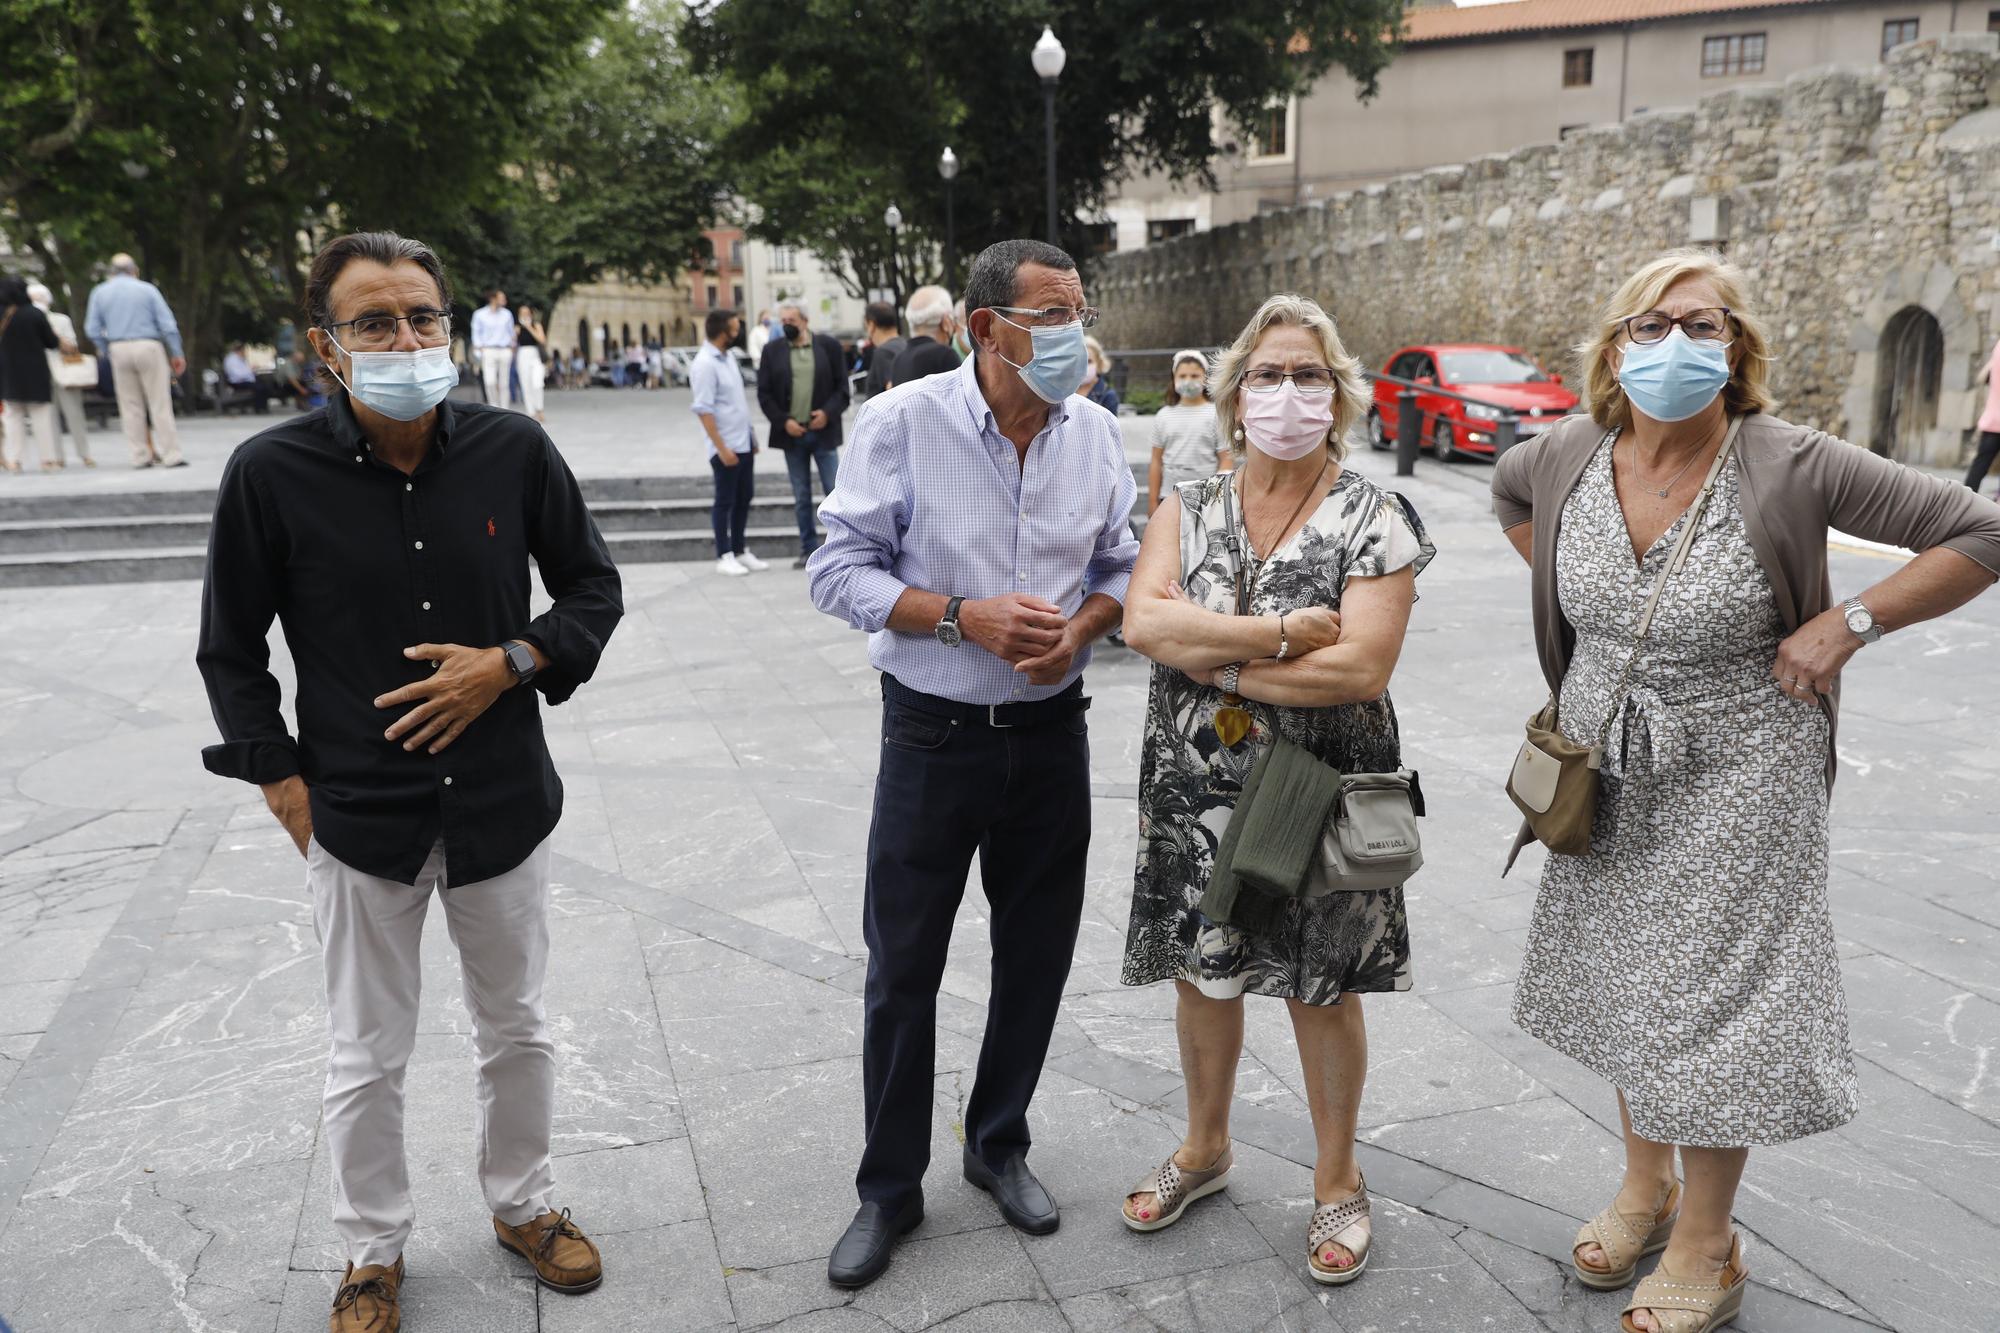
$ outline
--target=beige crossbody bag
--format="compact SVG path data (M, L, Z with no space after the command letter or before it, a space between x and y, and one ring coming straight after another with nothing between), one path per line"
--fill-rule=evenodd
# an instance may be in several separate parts
M1586 748L1566 738L1557 727L1559 691L1526 723L1526 735L1506 783L1507 793L1525 817L1536 838L1552 852L1579 856L1588 852L1597 801L1599 771L1610 730L1667 582L1684 563L1718 478L1732 450L1742 419L1733 419L1699 493L1688 509L1684 528L1670 559L1659 573L1635 630L1632 648L1613 692L1605 721L1594 746Z

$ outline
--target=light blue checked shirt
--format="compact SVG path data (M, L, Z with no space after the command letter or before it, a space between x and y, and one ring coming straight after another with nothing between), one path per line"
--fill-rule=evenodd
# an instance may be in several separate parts
M171 357L183 356L181 335L171 309L155 285L122 272L100 283L89 295L86 313L86 334L94 345L102 349L112 342L134 340L158 340L164 344Z
M1090 594L1103 593L1123 602L1139 546L1128 521L1137 490L1115 417L1076 395L1055 406L1023 459L1000 431L977 383L974 357L952 374L932 375L870 399L848 439L837 485L818 511L829 536L808 563L811 595L817 607L870 634L870 663L916 690L975 705L1041 700L1068 688L1089 663L1089 649L1080 652L1061 683L1037 687L1000 658L968 642L948 649L931 636L899 633L885 628L893 608L906 587L975 600L1017 591L1043 598L1073 616Z
M734 451L745 454L754 452L756 436L747 406L747 400L741 374L735 361L710 342L704 341L688 371L692 393L691 410L698 415L713 415L720 437ZM704 433L710 459L718 457L714 442Z

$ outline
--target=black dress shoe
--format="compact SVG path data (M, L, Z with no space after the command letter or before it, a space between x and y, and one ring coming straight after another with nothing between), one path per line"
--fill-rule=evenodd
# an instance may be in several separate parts
M994 1173L969 1147L964 1150L964 1176L970 1182L994 1196L1005 1219L1017 1229L1032 1235L1044 1235L1056 1231L1060 1224L1060 1212L1057 1204L1026 1164L1025 1155L1018 1154L1009 1159L1000 1172Z
M887 1267L894 1249L901 1238L920 1224L923 1218L923 1206L920 1196L904 1205L900 1211L892 1212L879 1203L864 1201L832 1252L828 1264L828 1280L835 1285L846 1288L859 1288L873 1282Z

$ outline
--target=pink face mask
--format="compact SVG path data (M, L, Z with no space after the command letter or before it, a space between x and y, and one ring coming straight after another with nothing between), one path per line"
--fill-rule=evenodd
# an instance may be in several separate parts
M1270 456L1287 461L1304 457L1317 448L1323 448L1334 419L1334 393L1304 395L1287 379L1275 391L1264 393L1240 392L1240 426L1250 442Z

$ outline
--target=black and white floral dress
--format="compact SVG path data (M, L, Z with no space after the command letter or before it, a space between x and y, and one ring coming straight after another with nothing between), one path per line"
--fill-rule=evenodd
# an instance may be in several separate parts
M1577 639L1560 698L1560 730L1578 744L1594 744L1615 705L1589 855L1548 857L1515 996L1514 1017L1525 1030L1594 1070L1624 1092L1636 1132L1654 1142L1711 1147L1773 1145L1833 1128L1854 1117L1858 1092L1827 898L1827 717L1819 706L1786 697L1769 672L1784 632L1769 578L1747 537L1734 462L1725 465L1685 564L1666 587L1621 707L1613 695L1640 611L1687 521L1685 514L1637 562L1616 492L1607 438L1565 505L1557 546L1557 596Z
M1344 993L1407 990L1411 984L1407 920L1402 889L1334 894L1282 906L1280 928L1266 937L1209 921L1197 910L1241 786L1275 726L1318 758L1347 772L1386 771L1400 767L1398 727L1390 698L1314 709L1252 705L1253 731L1233 749L1222 748L1211 721L1224 696L1173 668L1153 665L1140 772L1140 828L1135 890L1121 980L1129 986L1181 978L1212 997L1231 998L1250 992L1331 1005ZM1300 531L1265 562L1248 613L1266 615L1314 606L1338 610L1346 580L1424 567L1435 553L1414 510L1357 473L1343 469ZM1233 615L1235 586L1221 499L1231 473L1177 485L1184 588L1191 601Z

